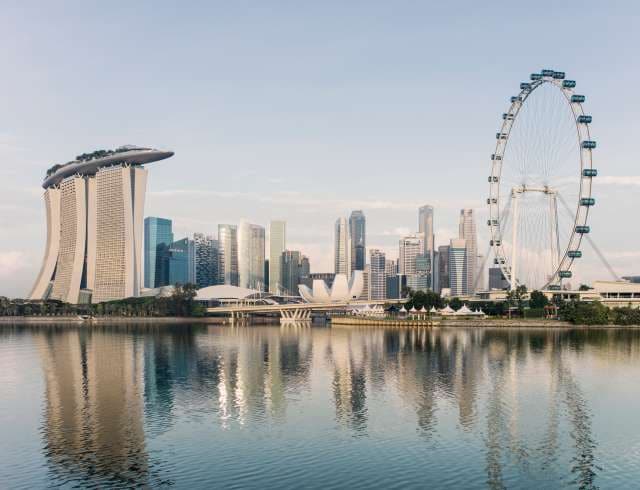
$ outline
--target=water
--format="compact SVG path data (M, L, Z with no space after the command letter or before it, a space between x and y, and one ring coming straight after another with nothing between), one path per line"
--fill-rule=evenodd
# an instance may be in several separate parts
M459 329L402 330L302 327L122 326L0 326L0 488L83 487L286 488L639 488L640 472L640 329L545 330L523 329Z

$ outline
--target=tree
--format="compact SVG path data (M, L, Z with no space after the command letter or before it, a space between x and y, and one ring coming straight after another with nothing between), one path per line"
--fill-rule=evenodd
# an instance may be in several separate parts
M560 310L560 315L562 319L576 325L605 325L609 323L609 309L599 302L594 302L590 303L584 302L573 301L563 304Z
M527 289L525 285L520 285L514 290L510 290L507 294L507 302L511 308L517 308L521 313L524 308L524 299L527 293Z
M545 295L541 292L537 290L533 290L530 294L529 304L530 308L543 308L549 304L549 301Z
M459 310L463 305L462 301L457 297L454 297L450 299L448 303L451 308L455 310Z
M414 306L418 311L423 307L428 310L433 307L440 308L443 306L444 302L440 295L432 291L417 291L415 292L410 290L409 299L405 304L405 308L409 310Z

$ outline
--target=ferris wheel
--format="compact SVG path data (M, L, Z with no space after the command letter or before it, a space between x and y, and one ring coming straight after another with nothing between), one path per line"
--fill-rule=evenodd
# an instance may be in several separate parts
M501 129L496 135L496 147L491 159L491 173L489 177L489 215L490 243L494 256L494 262L501 270L511 289L524 284L530 289L559 289L564 279L572 278L572 262L582 257L581 244L584 236L590 232L588 224L589 209L596 203L592 193L592 180L598 173L593 166L592 153L597 144L591 138L589 125L593 117L584 113L585 96L574 93L576 81L565 79L565 73L546 69L530 75L530 81L521 83L519 95L511 97L511 105L503 115Z

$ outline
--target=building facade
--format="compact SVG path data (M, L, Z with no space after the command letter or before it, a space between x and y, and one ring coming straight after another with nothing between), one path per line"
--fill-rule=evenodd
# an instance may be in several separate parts
M298 251L285 250L282 254L281 259L281 275L283 294L293 296L298 296L298 284L300 284L300 267L302 256L300 252Z
M283 253L286 248L286 222L281 220L273 220L270 222L269 233L269 278L268 283L270 292L277 294L281 285L280 269L281 271L280 261Z
M147 171L142 165L173 156L172 152L136 147L123 147L109 151L102 150L78 156L74 161L50 168L43 183L47 222L47 241L43 263L30 295L30 299L55 299L70 303L91 301L95 303L138 296L143 283L142 270L143 218Z
M350 246L351 264L351 270L365 270L366 258L366 219L362 210L353 210L349 219L349 232L351 247Z
M386 256L383 251L376 249L371 249L369 252L369 296L371 300L382 300L386 298Z
M509 284L504 275L499 267L490 267L489 270L489 290L503 290L509 288Z
M194 233L193 241L195 248L195 278L194 282L199 289L219 283L219 269L218 265L219 257L219 250L218 241L211 236L200 233Z
M473 209L462 209L460 213L459 228L459 238L467 241L466 249L467 263L466 267L467 273L467 278L466 282L468 291L467 294L473 294L475 291L478 265L477 260L478 253L477 248L477 235Z
M438 246L438 287L437 291L439 292L443 289L447 289L450 288L449 271L449 254L450 248L449 244L444 246Z
M467 272L468 261L467 256L468 252L467 248L467 240L460 238L450 240L449 253L449 276L450 292L451 296L465 296L469 294L468 281L469 276Z
M219 284L238 286L239 282L238 255L237 226L228 224L220 224L218 227L218 239L219 251L218 266Z
M143 286L146 288L155 288L167 285L169 284L169 254L168 250L171 243L173 243L172 221L168 219L156 217L147 217L144 221L144 277Z
M240 223L238 234L238 258L239 286L241 287L263 291L265 288L264 273L265 251L265 230L263 226L248 223L244 221Z
M344 274L349 278L351 274L351 262L350 255L351 249L347 221L345 218L340 218L335 222L334 235L334 272L337 274Z
M193 241L185 237L185 238L175 241L170 245L169 250L170 259L169 260L169 285L175 285L179 284L183 285L190 282L190 259L193 255L192 248L193 250L194 245Z
M398 273L404 275L416 274L416 257L421 254L423 249L423 239L415 235L410 235L400 239L399 246Z
M429 205L425 205L419 208L418 225L418 231L423 237L423 248L422 253L429 257L429 264L434 264L435 241L434 228L434 208ZM432 271L430 268L429 272L431 275Z

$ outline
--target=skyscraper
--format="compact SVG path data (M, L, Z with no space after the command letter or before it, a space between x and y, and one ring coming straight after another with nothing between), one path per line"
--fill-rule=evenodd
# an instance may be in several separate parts
M201 233L194 233L195 253L195 283L198 288L202 288L219 283L219 269L218 265L219 257L219 250L218 241L211 236L206 236Z
M349 236L347 225L347 220L344 218L339 218L335 223L334 246L334 261L335 265L334 270L336 274L344 274L349 277L351 273L350 249Z
M451 296L464 296L469 294L468 283L468 275L467 271L468 263L467 257L468 251L466 247L468 242L464 239L461 238L457 239L451 239L449 251L449 276Z
M280 264L282 253L286 248L286 221L272 220L269 229L269 291L273 293L278 293L278 291L281 286L281 279L280 272L281 268Z
M490 290L494 289L498 289L503 290L509 288L509 284L504 275L499 267L490 267L489 270L489 288Z
M429 257L429 261L430 267L433 267L434 261L434 254L435 248L434 243L435 239L434 234L434 208L428 204L419 208L418 227L419 233L423 234L424 245L423 253ZM431 274L432 270L430 268L429 273Z
M421 238L415 235L410 235L400 239L399 246L398 273L404 275L414 274L416 271L416 257L421 254L423 247L423 243Z
M264 227L257 225L248 223L244 221L240 223L238 235L238 256L239 286L251 289L264 290L264 272L265 250L265 231Z
M235 225L223 224L218 225L218 236L219 254L218 267L219 283L222 284L238 286L239 281L237 228Z
M388 276L392 276L397 274L398 273L397 268L397 264L395 260L391 259L386 259L385 264L385 274Z
M366 219L362 210L356 210L351 213L349 220L349 233L351 244L350 255L351 253L351 270L364 270L366 261Z
M142 260L143 218L147 171L142 165L170 157L173 153L146 148L123 147L109 151L102 150L77 156L74 161L50 168L43 183L47 220L47 240L44 261L30 295L31 299L55 299L71 303L90 301L95 303L138 295L142 282Z
M304 284L311 288L312 287L312 283L310 269L310 262L308 257L303 254L300 260L299 276L298 283L300 284Z
M281 262L281 276L283 293L287 295L298 296L298 285L300 282L300 273L301 253L298 251L285 250L282 254L280 264Z
M190 249L193 245L192 241L185 237L172 243L169 248L169 284L174 285L179 284L183 285L189 282L190 268L189 260L190 256Z
M450 288L449 267L449 258L450 246L447 245L443 246L438 246L438 264L439 268L438 273L438 292L442 292L442 289L446 289Z
M466 267L467 273L467 282L468 294L473 294L475 291L474 286L476 282L477 268L477 240L476 227L473 213L473 209L462 209L460 213L459 230L459 238L467 240L466 251L467 263Z
M169 246L173 242L172 221L168 219L156 217L147 217L144 221L144 288L155 288L167 285L169 284Z
M370 257L369 264L369 289L370 293L369 295L371 300L382 300L386 298L386 258L385 253L377 249L371 249L369 253Z

